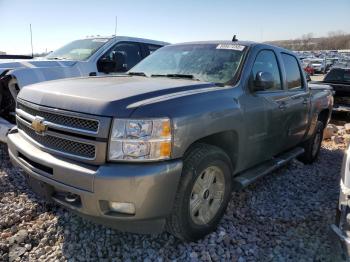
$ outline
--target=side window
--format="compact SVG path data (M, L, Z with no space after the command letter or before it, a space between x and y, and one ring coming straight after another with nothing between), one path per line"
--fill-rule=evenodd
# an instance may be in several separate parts
M294 56L287 54L282 54L282 58L284 65L286 73L287 85L288 89L299 89L303 87L302 82L302 77L300 68L296 59Z
M107 58L112 61L113 59L114 53L119 52L117 53L121 53L124 57L125 61L124 67L126 71L130 69L142 60L141 51L138 43L126 42L121 42L123 43L119 43L112 49L106 54L105 53L104 57Z
M280 72L276 57L273 51L269 50L263 50L258 53L258 54L256 58L252 69L251 76L251 80L253 83L255 79L258 72L267 72L271 74L273 78L274 81L272 86L268 89L266 90L270 91L275 90L280 90L282 89Z
M162 46L150 44L145 44L146 50L146 54L147 56L151 54L155 51L161 47L162 47Z

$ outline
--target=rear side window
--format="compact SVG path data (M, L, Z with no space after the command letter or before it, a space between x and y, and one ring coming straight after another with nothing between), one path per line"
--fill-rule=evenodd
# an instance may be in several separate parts
M267 90L270 91L277 90L281 90L281 80L279 68L276 57L273 51L269 50L263 50L258 53L252 69L251 78L251 80L254 80L258 72L267 72L271 74L273 76L274 82L273 86Z
M333 82L331 81L338 82L350 82L350 70L336 69L332 69L326 76L324 81L328 81Z
M162 47L162 46L150 44L145 44L146 50L146 55L150 55L151 54L155 51L161 47Z
M344 72L344 82L350 82L350 70L348 70Z
M298 63L295 57L291 55L287 54L282 54L282 58L286 72L287 85L288 89L297 89L302 88L302 78L301 71L299 67Z

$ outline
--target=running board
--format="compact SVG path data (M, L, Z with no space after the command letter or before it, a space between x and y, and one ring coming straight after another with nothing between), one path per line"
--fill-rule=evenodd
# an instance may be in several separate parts
M297 147L276 157L248 170L244 171L234 178L233 185L233 190L239 190L246 187L254 182L260 178L273 171L286 164L291 160L304 153L304 149L300 147Z

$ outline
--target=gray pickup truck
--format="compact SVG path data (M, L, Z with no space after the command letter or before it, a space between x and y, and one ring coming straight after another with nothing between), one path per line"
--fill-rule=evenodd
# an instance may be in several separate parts
M91 219L125 231L149 233L159 232L165 229L182 240L196 240L214 230L224 213L233 191L245 187L257 179L297 157L306 163L312 163L318 155L324 128L329 120L333 102L332 92L326 88L309 88L302 69L296 56L287 50L264 44L236 41L213 41L169 45L158 50L139 63L125 75L90 77L52 81L32 85L20 91L16 107L17 127L11 130L8 136L9 153L13 164L21 167L35 191L52 200Z

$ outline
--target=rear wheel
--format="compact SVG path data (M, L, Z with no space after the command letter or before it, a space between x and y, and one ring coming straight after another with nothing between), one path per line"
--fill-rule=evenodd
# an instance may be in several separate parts
M225 211L231 195L231 163L229 158L224 151L214 146L203 144L198 144L188 153L184 160L184 166L180 183L178 189L172 214L167 218L166 230L182 240L193 241L202 237L214 230L219 222Z
M323 138L323 134L324 126L322 122L318 121L316 125L315 131L311 138L305 142L304 142L303 146L305 151L298 159L304 163L306 164L310 164L314 162L316 160L320 150L321 145Z

